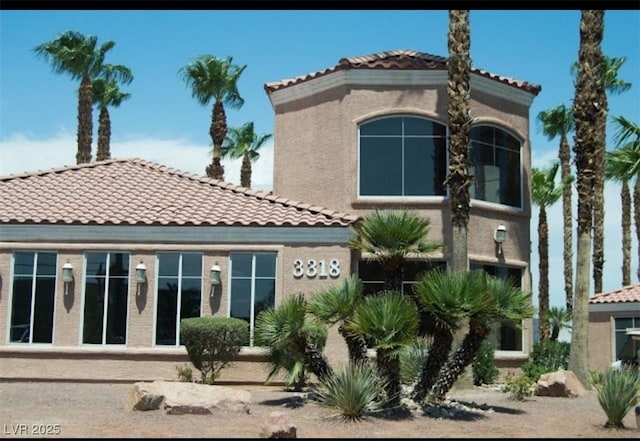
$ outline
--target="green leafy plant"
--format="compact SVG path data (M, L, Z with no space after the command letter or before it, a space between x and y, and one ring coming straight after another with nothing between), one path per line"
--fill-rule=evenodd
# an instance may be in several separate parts
M499 369L495 366L494 355L494 350L492 346L484 340L481 344L472 364L472 369L474 385L478 386L484 384L493 384L499 376Z
M249 334L249 326L247 322L241 319L225 317L195 317L181 320L180 325L181 342L185 347L191 362L201 373L201 382L205 384L213 384L222 369L229 365L233 359L239 353L242 346L248 344Z
M640 396L640 370L633 367L625 367L619 370L611 368L591 374L591 380L593 385L596 390L599 403L607 416L607 420L604 426L611 428L624 428L623 419L632 408L638 403Z
M567 370L570 347L570 343L561 341L547 340L543 342L538 342L533 345L530 360L526 362L522 365L522 369L525 375L530 378L536 383L542 374L553 372L563 369Z
M403 347L400 353L400 375L402 384L412 384L417 380L421 372L423 364L427 358L432 343L432 339L428 337L418 337L409 345Z
M383 408L383 398L386 385L384 380L379 374L377 369L372 364L363 362L350 362L343 370L332 374L317 386L315 390L315 396L318 402L322 405L339 409L343 418L352 421L362 419L366 414L378 411Z
M523 376L516 376L513 374L508 374L506 378L505 384L502 389L502 392L509 394L512 399L522 401L533 395L534 389L534 381L529 377L525 375Z
M182 365L184 366L176 366L177 376L178 374L178 380L181 382L193 382L193 371L191 367L186 365Z

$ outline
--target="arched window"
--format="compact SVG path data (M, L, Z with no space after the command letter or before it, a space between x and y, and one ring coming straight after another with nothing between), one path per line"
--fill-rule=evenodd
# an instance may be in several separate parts
M391 116L370 121L360 125L359 134L359 196L443 196L447 193L444 184L447 170L446 126L423 118L406 116Z
M471 163L470 174L474 175L474 179L470 189L470 198L522 208L521 163L521 143L512 135L496 127L483 125L472 127L470 131L471 145Z

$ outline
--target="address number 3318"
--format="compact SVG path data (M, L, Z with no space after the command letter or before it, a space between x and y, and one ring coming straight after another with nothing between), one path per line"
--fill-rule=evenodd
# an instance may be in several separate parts
M332 259L327 262L323 259L319 260L309 259L305 261L301 259L296 259L293 263L293 277L300 278L306 275L307 277L312 278L316 277L323 278L329 277L336 278L340 276L340 263L338 259Z

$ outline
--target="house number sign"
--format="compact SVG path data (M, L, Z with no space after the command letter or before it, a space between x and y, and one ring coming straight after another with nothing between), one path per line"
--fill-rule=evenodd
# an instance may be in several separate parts
M332 259L327 262L323 259L319 260L311 259L306 260L296 259L293 265L293 278L301 278L306 275L309 278L319 277L320 278L325 278L328 276L332 278L337 278L340 274L340 261L337 259Z

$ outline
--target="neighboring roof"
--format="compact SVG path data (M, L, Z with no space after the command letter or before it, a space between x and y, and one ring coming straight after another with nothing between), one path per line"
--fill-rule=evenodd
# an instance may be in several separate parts
M612 304L640 302L640 283L635 285L630 285L611 291L598 294L589 299L589 304Z
M340 59L338 65L302 76L265 84L264 88L268 92L276 91L338 71L350 69L383 69L406 70L446 70L447 58L410 50L392 50L364 56ZM541 86L490 73L481 69L471 67L471 72L536 95L540 92Z
M349 226L360 218L355 215L350 215L275 196L269 192L250 189L222 181L200 176L137 158L110 160L5 176L0 176L0 224L77 224L135 225L276 226Z

